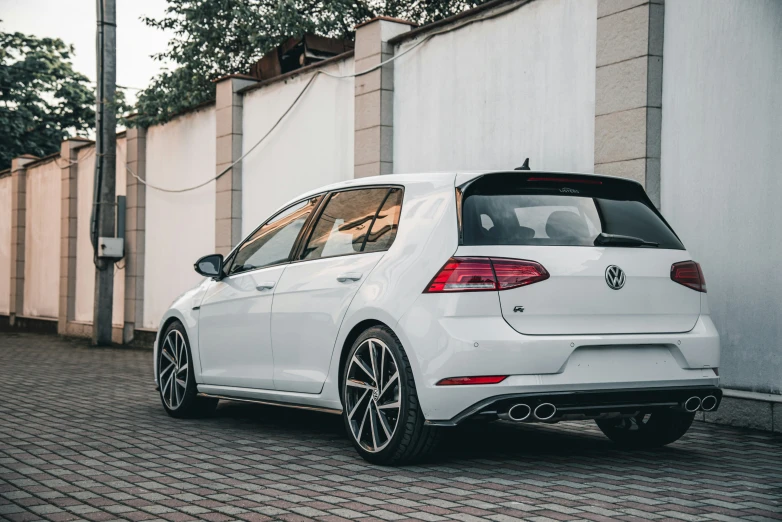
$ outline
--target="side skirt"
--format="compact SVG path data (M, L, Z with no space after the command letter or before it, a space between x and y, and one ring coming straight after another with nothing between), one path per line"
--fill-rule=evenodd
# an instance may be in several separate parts
M285 402L266 400L234 397L222 395L203 393L198 393L197 397L212 398L222 400L228 400L237 402L241 402L259 404L270 406L282 407L294 409L299 409L339 415L342 415L342 410L329 408L312 406Z

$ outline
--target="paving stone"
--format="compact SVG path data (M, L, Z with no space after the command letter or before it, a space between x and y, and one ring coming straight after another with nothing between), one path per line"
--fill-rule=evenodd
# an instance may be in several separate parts
M0 333L0 520L207 520L218 522L233 520L496 520L671 520L700 521L769 520L782 519L782 436L700 422L681 441L654 451L623 451L607 441L591 422L568 422L555 425L514 425L502 423L467 426L448 432L441 449L429 463L395 468L378 467L361 460L345 436L340 418L313 412L223 402L212 419L176 420L165 415L152 384L150 351L88 348L86 342L39 335Z

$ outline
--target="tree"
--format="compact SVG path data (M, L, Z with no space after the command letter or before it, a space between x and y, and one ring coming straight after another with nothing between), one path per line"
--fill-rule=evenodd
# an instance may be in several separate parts
M355 25L378 15L383 15L406 19L422 24L438 20L483 3L486 0L273 0L168 0L166 15L160 20L145 18L143 22L152 27L171 31L175 34L166 51L154 56L157 60L173 63L174 69L164 69L138 97L137 108L139 115L135 123L144 126L164 122L180 112L213 99L215 95L215 85L211 80L226 74L247 73L254 62L290 37L311 33L333 37L352 37Z
M59 39L42 38L16 33L0 32L0 135L0 170L9 167L13 158L26 153L42 156L58 151L62 140L71 134L83 135L94 125L95 117L93 108L95 95L86 77L74 71L71 62L72 48Z

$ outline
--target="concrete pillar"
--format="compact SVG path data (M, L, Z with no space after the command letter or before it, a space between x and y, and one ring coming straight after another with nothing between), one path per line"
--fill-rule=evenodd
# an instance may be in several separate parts
M77 216L77 198L78 168L77 164L78 156L78 149L91 143L90 139L72 138L61 143L59 166L61 170L61 249L59 307L57 332L62 335L68 334L68 322L74 321L75 307L76 283Z
M11 205L11 248L10 301L9 314L10 324L14 326L17 316L23 315L25 264L26 193L26 172L25 165L39 158L31 155L24 155L12 160L11 171L12 182L11 189L12 200Z
M375 71L355 78L354 174L355 178L393 173L393 62ZM411 29L415 24L402 20L384 17L378 17L357 26L354 55L356 72L365 71L391 58L394 51L388 40Z
M126 172L126 200L125 257L124 324L121 342L128 344L134 340L136 329L141 327L143 322L144 290L146 186L135 178L130 172ZM126 166L141 179L146 179L146 128L134 127L126 129Z
M216 174L219 174L242 156L242 128L243 96L236 91L257 82L253 78L242 75L230 75L216 80ZM225 255L242 239L242 166L240 162L224 174L216 181L215 252Z
M634 179L642 183L656 206L660 206L660 163L663 35L664 8L663 0L598 0L596 75L595 134L595 172Z

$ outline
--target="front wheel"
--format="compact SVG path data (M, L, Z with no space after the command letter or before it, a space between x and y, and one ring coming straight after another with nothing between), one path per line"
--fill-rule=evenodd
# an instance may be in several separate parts
M178 418L197 417L212 413L218 404L218 399L198 397L194 375L191 353L185 327L179 322L175 320L165 331L159 351L157 364L158 378L161 400L166 411L170 416Z
M689 429L694 419L695 413L669 409L645 413L641 413L633 417L616 419L596 420L598 427L610 440L624 447L637 448L651 448L664 446L674 442L682 437Z
M431 452L437 441L439 433L435 427L427 426L419 405L413 376L409 361L398 338L391 330L385 327L373 327L364 332L355 342L349 352L342 379L343 417L346 428L357 450L365 460L376 464L393 465L419 460Z

